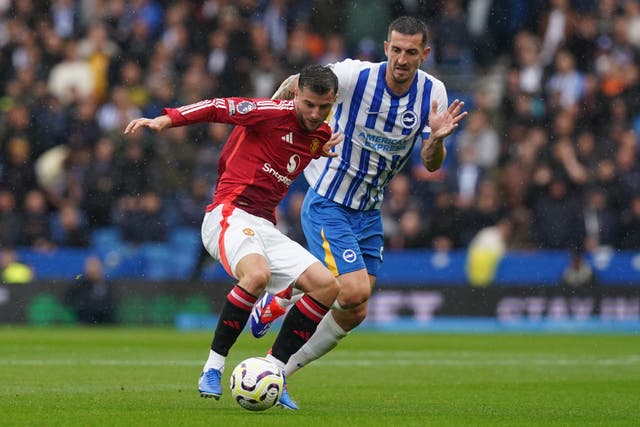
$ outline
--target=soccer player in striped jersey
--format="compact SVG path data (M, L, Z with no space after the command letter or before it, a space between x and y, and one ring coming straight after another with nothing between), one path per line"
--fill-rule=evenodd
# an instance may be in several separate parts
M315 334L287 363L285 369L287 376L330 351L350 331L365 319L368 301L382 260L383 238L381 211L384 190L389 182L405 165L416 142L421 144L420 155L424 165L430 172L439 169L446 155L445 138L452 134L467 113L463 111L464 103L456 99L449 105L444 83L418 68L431 52L427 42L427 27L420 19L404 16L390 23L384 49L388 61L373 63L348 59L331 65L339 80L338 97L329 120L333 128L344 133L344 141L333 148L338 157L313 160L304 172L310 185L302 209L302 226L311 251L338 277L340 292L329 314L324 317ZM266 293L254 307L250 324L253 335L259 337L264 335L274 319L283 314L287 305L296 299L285 300ZM291 76L279 88L273 98L290 98L297 76Z
M267 358L283 369L288 360L312 335L338 294L337 281L330 271L303 247L276 229L275 209L287 192L291 183L314 158L337 156L330 150L343 139L341 134L333 133L325 121L336 98L338 80L330 68L316 65L305 68L301 73L293 101L239 98L211 99L177 108L166 108L163 115L153 119L141 118L133 120L125 129L125 135L145 127L155 131L202 122L222 122L236 125L222 151L219 164L219 177L212 203L207 206L202 226L202 241L207 250L238 282L228 294L215 331L210 352L199 381L199 391L202 397L219 398L222 393L221 380L226 356L247 322L254 304L264 291L283 296L292 294L292 286L304 294L290 310ZM278 404L292 410L298 408L285 389Z

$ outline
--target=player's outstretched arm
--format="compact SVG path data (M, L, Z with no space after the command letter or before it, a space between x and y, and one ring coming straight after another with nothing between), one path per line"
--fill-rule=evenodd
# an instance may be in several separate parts
M299 74L295 74L288 77L279 87L271 98L273 100L277 99L290 100L294 98L296 89L298 85L298 80Z
M468 113L462 110L464 106L464 102L456 99L451 104L446 111L439 113L437 100L432 101L429 117L429 124L431 131L429 138L423 141L421 152L421 159L425 167L431 172L440 168L446 156L446 149L444 145L444 139L453 133L458 126L460 121L466 117Z
M134 132L140 128L145 127L157 132L161 131L172 126L172 122L171 118L167 115L163 115L157 117L153 119L145 118L140 118L132 120L127 126L124 131L124 134L129 134Z

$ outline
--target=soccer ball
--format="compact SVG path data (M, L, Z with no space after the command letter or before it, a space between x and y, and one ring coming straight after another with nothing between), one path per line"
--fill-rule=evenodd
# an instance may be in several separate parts
M276 404L279 400L282 394L284 386L284 377L282 371L274 364L265 358L259 357L253 357L240 362L233 371L230 378L230 383L231 393L233 397L240 406L248 410L255 411L262 411L268 409Z

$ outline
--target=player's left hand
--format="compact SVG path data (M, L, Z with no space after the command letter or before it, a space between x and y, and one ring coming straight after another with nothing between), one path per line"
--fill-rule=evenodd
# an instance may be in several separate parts
M323 145L322 150L322 156L327 157L337 157L338 153L331 151L333 147L334 147L342 142L345 136L339 131L332 134L329 140Z
M431 136L435 139L443 139L450 135L458 127L458 123L467 116L468 112L462 110L465 102L455 99L444 113L438 113L438 104L437 100L432 101L431 110L429 116L429 125L431 129Z

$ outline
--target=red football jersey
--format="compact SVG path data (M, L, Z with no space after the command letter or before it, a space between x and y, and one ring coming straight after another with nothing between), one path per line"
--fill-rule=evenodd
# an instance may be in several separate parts
M230 203L250 213L276 223L275 212L276 207L284 197L293 181L313 159L321 156L321 148L329 139L332 131L325 122L316 131L310 132L301 127L292 100L279 100L234 98L216 98L176 108L165 108L164 113L170 116L174 127L201 122L221 122L237 125L233 130L223 148L219 162L217 187L211 204L207 206L207 211L211 211L219 204Z

